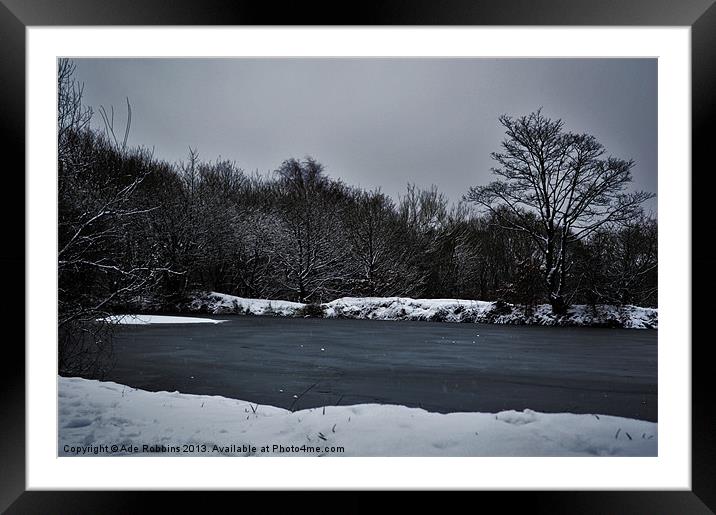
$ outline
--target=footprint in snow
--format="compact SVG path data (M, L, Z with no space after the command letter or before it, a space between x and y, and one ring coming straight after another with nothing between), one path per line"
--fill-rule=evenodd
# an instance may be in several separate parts
M90 419L86 418L77 418L75 419L70 421L66 424L63 426L66 428L77 428L89 426L92 422Z
M496 419L509 424L518 426L528 424L537 421L537 416L535 412L526 408L521 413L514 410L503 411L495 415Z

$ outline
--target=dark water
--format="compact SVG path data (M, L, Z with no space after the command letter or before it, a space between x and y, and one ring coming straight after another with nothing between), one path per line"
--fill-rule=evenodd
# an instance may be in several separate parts
M657 421L657 330L639 330L537 327L397 321L301 319L264 317L223 316L228 322L217 324L122 326L115 337L116 368L104 379L152 391L164 390L224 396L293 409L339 404L386 403L406 405L441 412L474 411L493 412L508 409L615 415Z

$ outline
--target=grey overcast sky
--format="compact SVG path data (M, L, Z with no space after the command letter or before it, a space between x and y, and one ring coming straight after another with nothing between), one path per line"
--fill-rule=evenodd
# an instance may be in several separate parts
M458 201L470 186L491 181L491 152L497 151L505 134L498 122L499 114L522 115L541 107L547 116L564 120L565 129L593 134L613 156L636 159L633 187L657 193L657 59L539 59L369 58L257 58L247 59L77 59L77 79L85 83L85 103L94 107L115 105L119 125L124 126L124 101L129 96L133 114L129 143L154 148L155 156L173 162L186 158L189 146L197 148L202 159L228 158L247 171L267 172L276 169L285 158L311 155L325 165L328 174L350 184L372 189L378 187L395 198L404 191L409 181L423 187L435 184L453 201ZM102 122L96 112L93 124L99 127ZM656 198L646 208L656 212Z

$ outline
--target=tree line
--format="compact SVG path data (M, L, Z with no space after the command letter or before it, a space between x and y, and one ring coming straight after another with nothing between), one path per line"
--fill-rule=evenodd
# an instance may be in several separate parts
M506 135L500 152L493 153L495 182L469 189L462 200L453 204L434 186L423 188L410 184L396 200L377 189L357 188L329 175L319 161L311 157L286 159L270 174L247 173L231 160L204 160L191 148L184 162L170 163L156 158L146 147L127 147L128 124L117 138L112 113L101 110L104 129L91 127L92 110L82 103L82 86L75 81L72 61L60 61L58 80L58 257L60 326L73 326L106 313L143 305L150 309L170 309L199 291L213 291L245 297L292 300L309 303L325 302L344 296L395 296L497 300L527 304L550 302L558 314L574 303L657 305L657 220L644 214L640 206L650 194L626 192L634 162L605 156L605 149L591 136L568 133L559 120L550 120L539 111L520 118L500 117Z

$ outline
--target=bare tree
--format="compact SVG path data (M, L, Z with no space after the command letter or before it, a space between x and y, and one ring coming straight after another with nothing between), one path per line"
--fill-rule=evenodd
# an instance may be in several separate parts
M370 296L393 294L406 294L405 285L413 286L413 282L405 279L411 274L407 266L412 254L410 247L402 243L403 231L393 201L387 196L379 191L365 191L359 190L354 192L345 210L345 230L350 246L350 253L353 259L355 280L355 293Z
M282 285L295 298L301 302L320 300L326 294L335 290L345 279L344 261L346 243L337 213L343 193L340 184L327 178L320 163L309 157L302 161L291 159L284 161L277 171L279 230L276 241L271 250L283 270Z
M413 228L423 234L427 234L441 228L448 216L448 201L444 194L440 193L436 185L432 185L429 189L420 189L415 184L409 183L407 186L407 191L404 196L400 196L398 210L401 217L407 225Z
M615 230L601 229L574 249L577 256L575 269L572 274L576 293L590 304L603 303L620 305L625 304L637 304L641 306L657 306L658 261L657 256L658 227L655 219L644 217L635 220Z
M448 223L449 216L447 199L434 184L428 189L422 189L409 182L406 194L399 197L397 211L402 233L400 240L396 244L409 250L410 256L401 272L404 278L403 289L407 295L432 296L437 291L442 289L440 274L436 273L441 263L440 251L442 250L444 241L443 234L445 230L449 230Z
M109 324L101 324L96 320L110 313L111 307L140 292L147 292L165 267L157 262L153 242L143 239L137 227L145 225L140 219L157 207L138 204L137 195L147 176L152 173L156 164L151 153L143 149L131 149L90 128L91 110L82 104L82 88L73 78L75 67L71 61L61 60L58 69L58 299L59 363L61 373L84 374L89 373L100 374L107 363L106 357L111 352Z
M58 61L58 93L57 116L58 144L59 154L58 158L60 167L64 166L68 157L72 139L88 128L93 114L91 107L84 105L82 101L84 90L84 84L80 83L74 79L76 64L68 59L61 57Z
M466 198L495 214L500 224L507 229L526 233L532 238L544 257L544 278L549 296L549 301L555 314L565 314L567 306L564 289L565 276L568 271L567 253L570 243L586 238L603 226L624 223L641 214L641 204L654 195L643 191L628 193L624 191L632 179L631 172L635 161L606 156L604 147L591 135L565 132L562 121L549 119L539 110L526 116L515 118L504 115L498 119L507 132L500 151L490 155L499 165L491 170L499 179L485 186L471 187Z
M197 210L200 216L198 221L203 239L201 246L202 250L197 264L202 270L201 283L209 285L213 291L225 291L234 289L234 270L236 266L236 249L242 247L242 227L247 217L247 210L242 201L241 194L245 180L243 172L233 161L218 161L200 165L199 205Z

